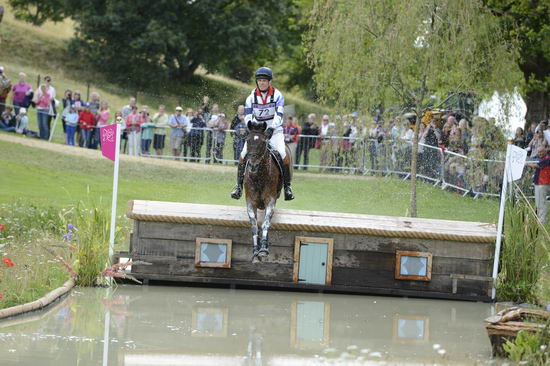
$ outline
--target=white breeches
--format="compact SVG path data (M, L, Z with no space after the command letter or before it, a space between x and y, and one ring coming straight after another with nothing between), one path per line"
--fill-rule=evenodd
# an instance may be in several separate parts
M278 151L281 157L283 160L286 156L284 137L284 133L274 133L269 142L269 145L274 149ZM247 143L245 142L244 146L241 152L241 158L245 157L247 153Z

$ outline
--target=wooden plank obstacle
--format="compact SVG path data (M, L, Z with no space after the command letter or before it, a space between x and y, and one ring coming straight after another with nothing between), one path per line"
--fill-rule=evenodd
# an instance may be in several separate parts
M279 209L275 213L270 231L270 254L261 263L251 264L252 250L249 220L244 207L134 200L128 203L127 216L134 220L129 252L117 253L114 257L127 257L151 263L151 265L134 265L131 274L140 279L251 286L265 288L281 288L437 298L490 301L492 282L491 275L496 229L494 224L454 221Z

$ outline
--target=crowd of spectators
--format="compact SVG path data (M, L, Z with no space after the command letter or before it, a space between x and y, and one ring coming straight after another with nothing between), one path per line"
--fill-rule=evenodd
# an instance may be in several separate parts
M112 112L110 104L94 91L86 101L79 90L65 90L60 102L56 98L56 89L48 75L35 91L27 81L27 75L20 73L16 84L12 84L0 65L0 130L22 134L47 140L50 136L53 119L58 113L67 144L96 150L100 145L98 127L116 123L122 126L121 152L131 155L142 155L220 163L237 161L245 142L248 131L244 119L244 106L240 105L227 115L206 95L195 109L178 106L171 112L162 104L155 111L144 105L138 105L136 98L130 97L127 105ZM415 114L397 115L386 121L379 109L372 114L360 117L358 112L333 116L310 113L302 117L285 115L283 129L285 141L291 152L296 170L316 166L322 171L334 172L341 171L369 174L392 172L407 174L410 170L413 137L417 126ZM421 177L434 181L440 180L442 175L447 183L463 189L474 186L479 191L486 190L492 176L500 176L501 164L492 168L485 164L481 171L471 164L470 159L489 160L503 159L494 153L505 149L496 142L504 139L494 127L494 123L478 117L469 120L458 111L448 111L424 113L418 126L419 150L418 171ZM531 124L528 131L518 128L512 141L515 145L528 150L530 158L536 158L540 147L547 149L550 142L549 120ZM29 110L35 109L38 131L32 131L29 122ZM318 150L319 162L311 165L310 153L312 149ZM234 154L224 158L228 138ZM12 104L7 103L10 93Z

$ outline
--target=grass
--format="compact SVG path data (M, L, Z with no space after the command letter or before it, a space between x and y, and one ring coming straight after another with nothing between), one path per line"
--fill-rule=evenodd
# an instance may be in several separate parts
M79 201L86 201L87 197L95 197L99 207L109 208L112 185L112 163L105 158L95 159L39 149L1 141L0 146L0 163L4 169L0 179L0 185L7 188L0 191L0 202L9 202L21 197L46 206L65 207ZM192 163L179 163L177 168L155 165L155 160L144 162L123 161L120 167L118 213L123 215L126 201L136 199L230 205L242 206L244 202L232 200L228 193L234 184L236 172L234 168L214 168ZM276 206L285 208L397 216L406 216L409 203L410 182L389 178L377 178L330 176L295 174L293 184L298 199L287 202L280 200ZM444 191L427 184L420 184L418 192L419 217L457 220L495 222L499 203L494 200L476 200Z
M36 300L55 288L59 287L70 277L58 260L48 254L43 248L60 242L62 226L62 221L58 210L50 208L40 208L18 200L13 203L0 205L0 223L5 227L0 232L0 255L1 259L8 258L14 265L9 267L6 262L0 262L0 309Z

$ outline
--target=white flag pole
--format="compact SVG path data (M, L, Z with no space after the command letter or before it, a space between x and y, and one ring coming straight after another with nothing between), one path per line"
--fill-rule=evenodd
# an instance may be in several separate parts
M118 193L118 184L119 162L120 138L120 124L116 123L116 130L115 157L114 166L112 203L111 218L110 232L109 247L109 258L112 258L114 251L115 227L116 221L117 193Z
M504 172L503 175L502 188L499 213L498 222L495 252L492 277L493 279L493 283L492 294L491 299L495 300L496 294L496 288L495 286L498 273L500 252L501 250L502 235L504 222L504 216L507 193L507 189L508 181L511 180L509 176L511 172L510 171L510 158L511 146L510 143L507 147Z

